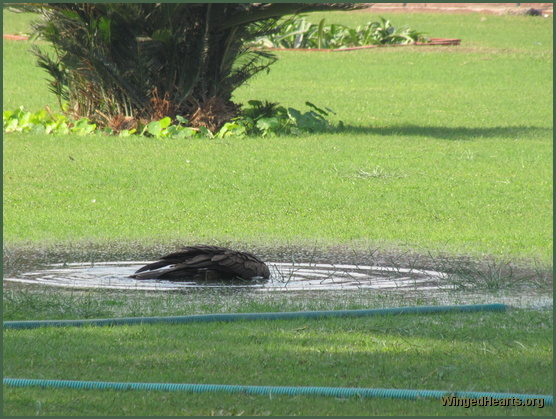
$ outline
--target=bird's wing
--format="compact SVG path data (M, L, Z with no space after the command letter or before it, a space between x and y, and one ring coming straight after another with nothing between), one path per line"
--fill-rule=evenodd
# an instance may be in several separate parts
M193 268L208 268L213 267L214 263L212 259L214 255L208 254L198 254L197 256L190 257L183 261L181 265Z
M269 274L268 267L259 259L250 253L244 252L229 251L228 250L223 254L216 255L211 259L224 268L228 269L239 277L246 279L258 276L268 278Z
M210 266L210 259L214 253L227 249L214 246L202 245L197 246L191 246L185 247L180 251L171 253L161 257L161 260L147 265L136 271L135 274L146 271L162 268L166 266L179 264L183 263L190 264L191 267L202 268ZM180 268L184 268L187 266L183 266Z

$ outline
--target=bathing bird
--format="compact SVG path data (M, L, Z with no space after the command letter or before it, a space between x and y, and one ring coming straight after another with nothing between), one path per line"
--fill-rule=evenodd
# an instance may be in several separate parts
M269 279L270 275L269 267L260 259L252 253L237 251L222 247L207 245L186 246L179 251L163 256L159 261L148 264L139 269L129 277L137 279L161 279L175 281L191 279L197 280L204 279L230 280L236 278L248 280L255 278Z

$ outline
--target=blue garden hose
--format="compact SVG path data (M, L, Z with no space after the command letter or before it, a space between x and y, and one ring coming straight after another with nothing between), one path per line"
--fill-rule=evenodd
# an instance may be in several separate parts
M179 391L195 393L217 392L222 393L242 393L250 395L284 395L293 396L300 395L323 396L342 398L354 397L377 398L387 398L413 400L428 398L440 399L446 397L484 399L513 399L515 404L515 400L520 400L525 405L532 403L532 399L536 399L536 406L540 407L553 405L553 396L526 394L451 391L431 390L385 389L354 388L316 387L251 386L231 385L197 384L143 383L107 382L54 380L4 378L2 384L14 387L67 388L74 389L113 390Z
M505 304L478 304L472 305L426 306L374 309L319 311L263 313L246 313L212 314L180 316L115 318L102 319L58 320L4 321L3 329L30 329L42 327L96 326L108 326L142 324L175 323L214 322L227 322L243 320L274 320L285 319L339 317L358 317L380 315L419 314L426 314L450 312L504 311L507 309Z

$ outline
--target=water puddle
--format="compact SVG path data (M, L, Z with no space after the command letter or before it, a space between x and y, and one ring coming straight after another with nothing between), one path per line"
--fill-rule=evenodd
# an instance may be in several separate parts
M39 284L59 287L87 289L91 288L164 291L173 291L191 288L246 288L256 291L347 290L365 289L430 290L450 289L454 287L443 281L445 274L435 271L362 265L290 263L268 263L271 270L271 278L266 281L207 282L203 281L178 282L163 280L138 280L127 277L148 262L140 261L116 262L82 263L54 264L44 269L19 274L12 278L4 278L4 281L32 284Z

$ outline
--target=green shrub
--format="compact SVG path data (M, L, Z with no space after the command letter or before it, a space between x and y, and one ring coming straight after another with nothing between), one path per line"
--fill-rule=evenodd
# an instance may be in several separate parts
M342 48L375 45L398 44L408 44L427 41L424 35L406 26L394 27L390 21L381 17L379 22L370 22L354 29L339 24L325 25L325 19L321 20L318 25L306 21L305 16L290 20L281 26L278 32L256 38L254 45L271 48L337 49Z
M52 134L67 134L74 133L78 135L98 134L126 136L139 135L157 138L169 138L183 139L195 137L221 138L228 137L242 137L248 135L262 136L262 137L285 134L297 135L306 132L310 133L326 131L335 128L326 118L331 110L326 111L309 102L305 103L310 109L305 112L271 103L251 100L248 107L236 118L226 123L217 131L213 133L206 127L193 128L188 125L190 121L178 114L174 120L168 116L158 120L151 121L144 125L139 124L137 128L126 128L117 130L111 127L99 128L87 118L82 118L76 121L68 119L66 115L52 113L49 109L44 109L36 113L27 112L23 106L16 110L3 112L3 131L7 133L16 132L26 132Z

